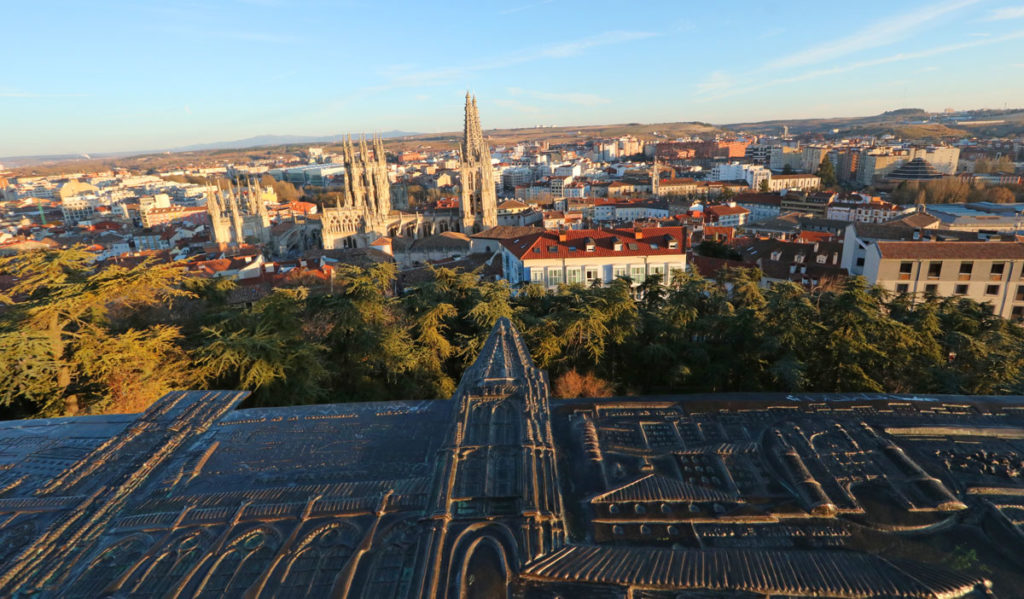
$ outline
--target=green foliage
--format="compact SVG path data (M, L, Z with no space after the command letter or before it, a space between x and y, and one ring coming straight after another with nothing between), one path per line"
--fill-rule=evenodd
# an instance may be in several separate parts
M712 240L703 240L695 248L696 253L702 256L727 259L736 260L740 260L741 256L735 249L721 242Z
M974 173L1013 173L1015 170L1015 165L1009 156L1004 155L994 159L983 157L977 159L974 164Z
M764 179L760 182L759 187L759 192L765 193L769 192L769 183L768 179Z
M822 186L826 188L834 187L837 183L837 180L835 171L831 161L830 161L826 155L822 160L816 173L816 175L820 177Z
M277 290L246 308L228 303L235 284L222 280L189 278L175 265L144 264L133 268L96 268L83 251L26 253L0 261L0 272L17 277L0 310L0 415L7 417L141 411L166 391L177 388L235 388L253 391L249 406L448 397L499 317L511 318L522 333L535 361L568 396L735 391L786 391L1004 394L1024 392L1024 328L993 315L989 307L964 298L891 296L858 278L836 288L810 291L789 282L763 288L758 269L727 269L713 282L687 272L672 272L667 286L656 276L635 285L623 278L604 285L563 285L553 293L529 284L513 290L507 283L481 281L475 274L438 268L429 281L396 298L394 265L337 268L333 295L315 294L301 287ZM715 244L702 247L714 255Z
M1024 199L1024 190L1016 189L1020 186L1003 185L989 186L981 182L970 183L957 178L946 177L925 182L909 181L900 183L892 193L891 200L897 204L920 203L940 204L951 203L978 202L1011 203Z
M279 201L283 203L295 201L299 200L302 194L297 190L293 184L285 181L276 181L276 179L272 185L274 191L277 196Z

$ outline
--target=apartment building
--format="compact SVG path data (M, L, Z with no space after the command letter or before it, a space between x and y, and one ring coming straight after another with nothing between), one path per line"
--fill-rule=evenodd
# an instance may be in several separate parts
M551 290L555 289L561 284L608 284L617 278L628 277L634 285L640 285L648 276L659 275L666 284L671 280L673 271L686 271L686 234L683 227L655 227L632 229L595 229L550 231L502 241L504 275L511 284L534 283Z
M712 205L705 208L705 218L706 222L713 223L723 227L742 227L747 221L750 211L731 202L729 204L719 205Z
M828 205L835 199L836 194L832 193L808 193L800 191L790 191L783 195L780 203L781 213L794 212L807 213L819 217L825 217Z
M878 198L872 198L866 202L832 202L827 206L826 219L867 223L883 223L891 220L903 214L904 210L895 204L883 201Z
M768 191L773 192L780 192L787 189L810 190L819 188L821 183L820 176L809 174L782 174L778 175L771 175L768 179Z
M742 193L732 197L732 202L738 206L747 209L750 213L745 222L754 223L761 222L777 218L780 214L782 197L778 194L762 193Z
M1024 243L1004 241L880 241L867 248L864 270L865 279L892 292L920 295L929 294L945 297L961 296L991 305L994 314L1019 321L1024 319Z

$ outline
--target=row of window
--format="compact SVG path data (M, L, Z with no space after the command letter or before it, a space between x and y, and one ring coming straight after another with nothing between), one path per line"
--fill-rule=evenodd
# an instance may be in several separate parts
M597 281L605 281L601 273L604 267L595 266L591 267L565 267L563 280L563 267L548 268L532 267L530 270L532 283L541 285L556 286L563 283L572 284L584 283L588 285ZM648 276L660 276L663 282L667 283L670 275L664 265L631 265L627 266L612 266L612 279L629 277L635 283L643 283Z
M1001 292L1001 286L997 284L990 284L985 286L985 296L998 296ZM954 288L954 295L967 295L970 287L966 284L956 284ZM938 295L938 284L926 284L924 290L924 294ZM1018 286L1014 301L1020 302L1024 302L1024 285ZM909 284L901 284L896 284L896 291L899 293L909 293Z
M929 279L937 279L941 277L943 266L943 261L929 261L927 268L927 275ZM991 264L989 275L991 280L1001 280L1006 269L1007 262L995 262ZM973 261L961 261L959 267L959 279L968 281L973 273L974 267ZM908 280L913 271L914 262L910 261L904 261L900 263L900 280Z

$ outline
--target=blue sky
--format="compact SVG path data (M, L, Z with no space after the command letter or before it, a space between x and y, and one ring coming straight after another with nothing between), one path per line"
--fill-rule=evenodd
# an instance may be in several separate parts
M0 79L0 155L141 150L243 138L267 133L316 135L394 129L428 132L460 129L462 96L468 88L477 94L484 128L699 120L717 123L782 118L866 115L904 106L931 109L1024 106L1024 3L999 0L956 0L940 2L735 2L512 0L504 2L389 2L358 0L48 1L1 0L4 26Z

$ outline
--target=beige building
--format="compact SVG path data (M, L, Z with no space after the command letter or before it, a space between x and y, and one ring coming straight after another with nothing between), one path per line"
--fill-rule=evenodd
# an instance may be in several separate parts
M893 292L919 295L932 294L944 297L962 296L991 305L994 314L1020 321L1024 316L1024 243L995 241L880 241L867 248L863 274L869 282Z
M819 188L821 183L820 176L809 174L781 174L777 175L772 175L768 181L768 192L780 192L787 189L812 190Z
M603 229L551 231L502 241L503 263L505 278L512 284L533 283L551 290L557 289L560 284L606 284L618 278L628 277L634 286L639 285L649 276L661 276L663 284L671 281L673 271L686 271L686 233L682 227L656 227L639 229Z

